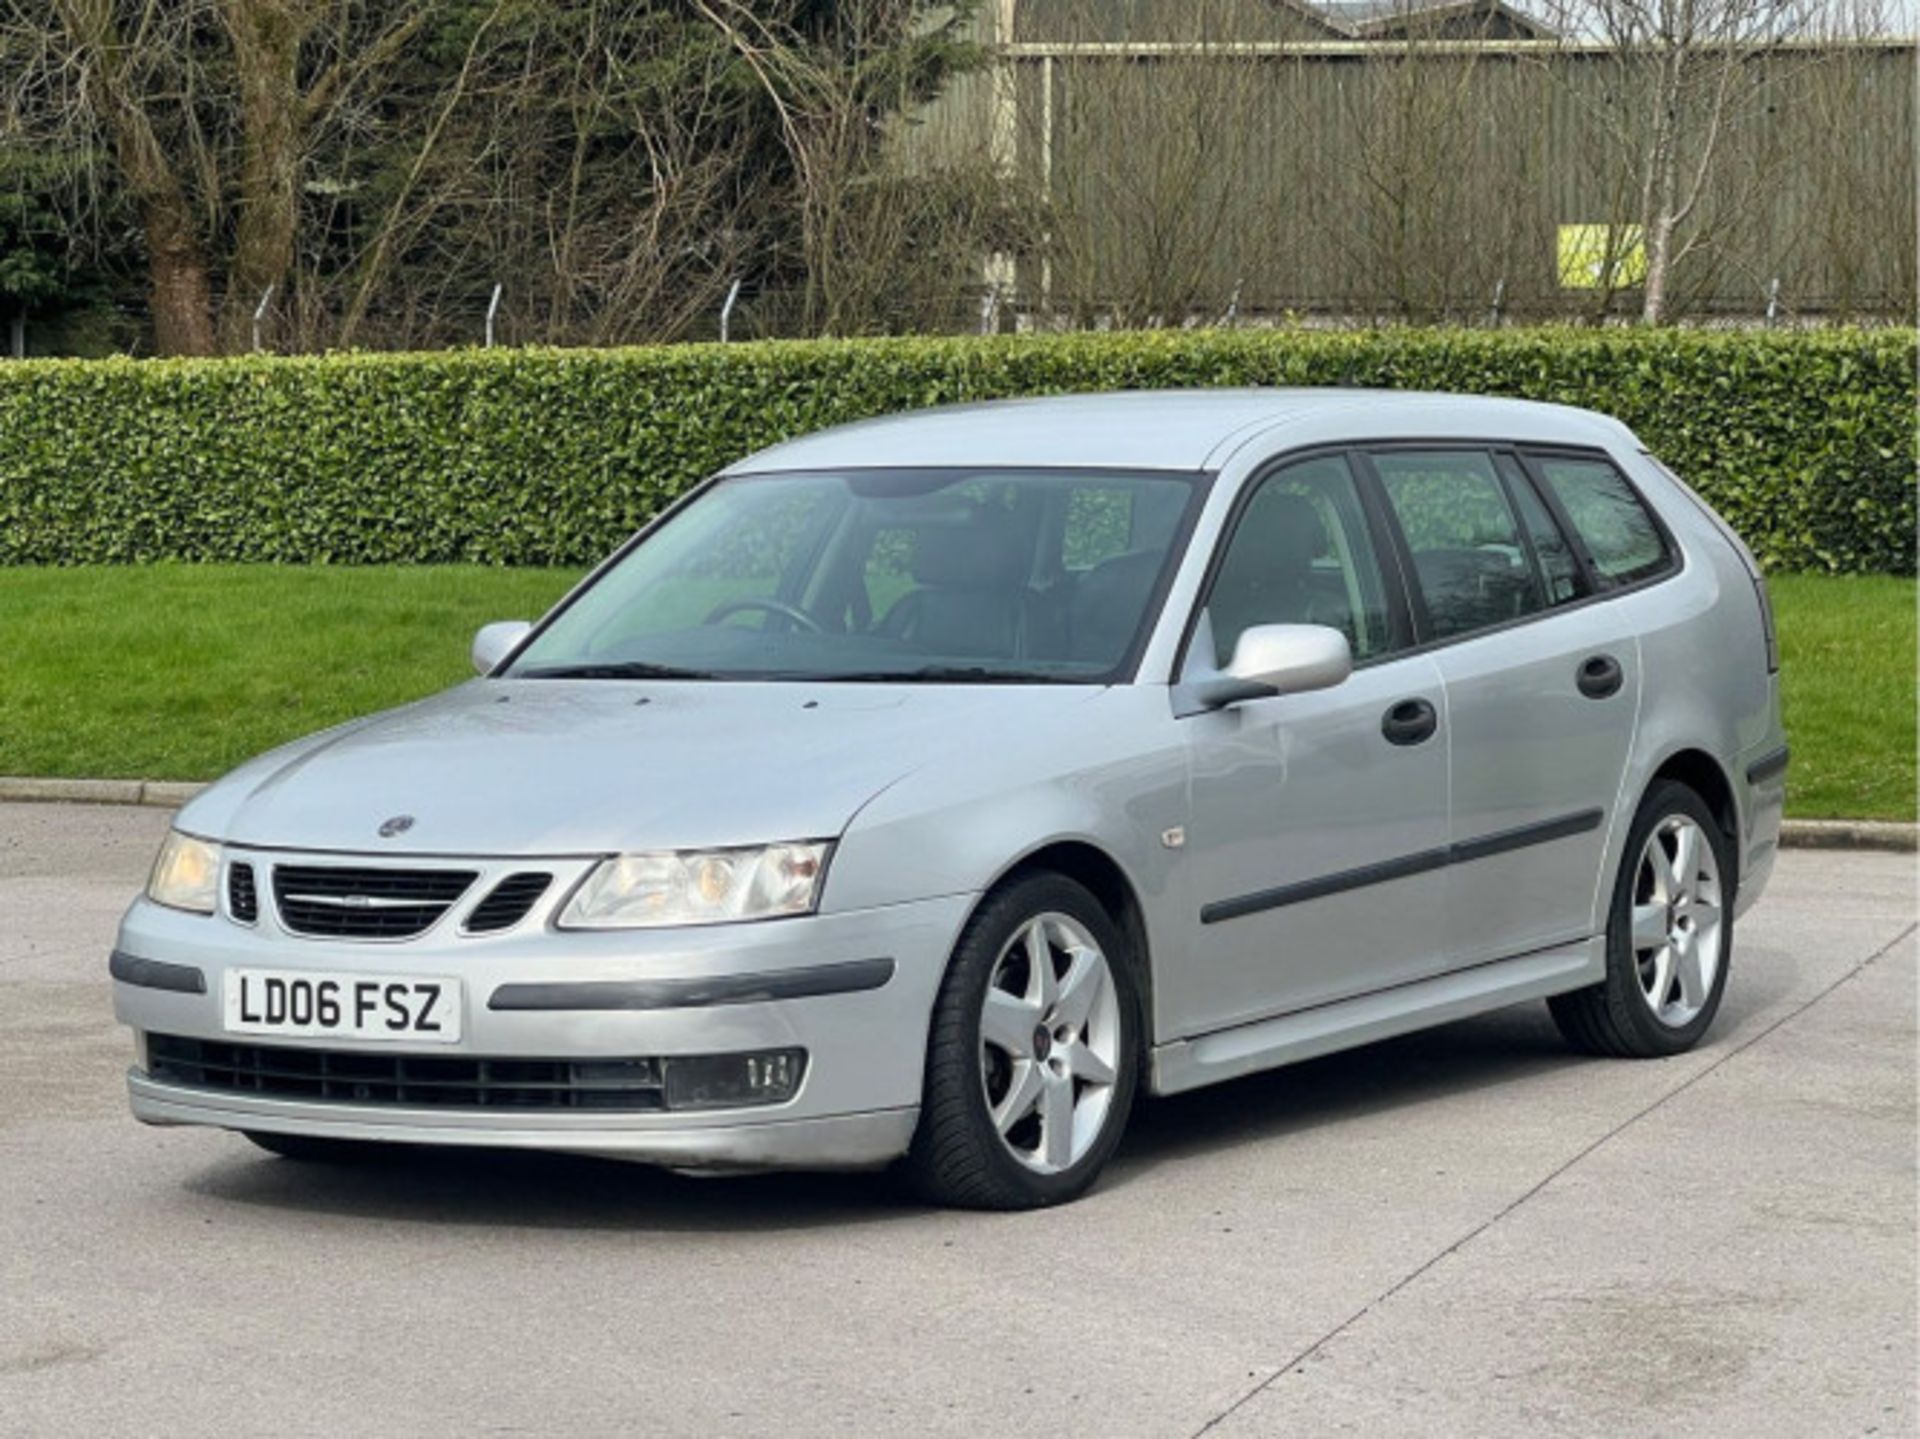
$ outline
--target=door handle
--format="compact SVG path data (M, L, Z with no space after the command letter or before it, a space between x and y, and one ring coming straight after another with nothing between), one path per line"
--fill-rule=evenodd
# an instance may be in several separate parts
M1577 687L1584 696L1595 699L1602 699L1619 692L1624 680L1622 667L1612 655L1600 654L1589 657L1580 664L1577 675Z
M1382 721L1382 733L1389 743L1401 746L1409 746L1423 742L1436 732L1438 724L1437 710L1426 699L1403 700L1391 707L1385 714Z

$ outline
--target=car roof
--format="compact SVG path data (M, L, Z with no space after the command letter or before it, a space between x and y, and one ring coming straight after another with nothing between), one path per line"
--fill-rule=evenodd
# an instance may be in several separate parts
M1194 471L1215 468L1240 444L1258 435L1293 445L1395 438L1470 438L1596 445L1632 440L1627 428L1608 416L1568 406L1494 397L1344 388L1238 389L1138 391L1059 395L937 407L840 425L774 445L730 466L728 473L855 468L994 465Z

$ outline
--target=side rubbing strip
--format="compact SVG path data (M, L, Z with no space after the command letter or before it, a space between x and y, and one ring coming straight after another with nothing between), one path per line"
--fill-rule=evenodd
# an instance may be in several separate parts
M207 991L204 974L200 968L137 957L115 949L110 954L109 971L113 979L137 986L182 993L203 994Z
M1449 850L1437 848L1362 867L1204 905L1201 912L1202 923L1214 923L1363 887L1409 877L1444 867L1449 861Z
M1789 764L1790 752L1788 746L1783 746L1763 756L1749 765L1746 772L1749 784L1757 784L1785 772Z
M1604 810L1592 809L1548 821L1515 828L1373 864L1251 894L1208 903L1201 910L1201 922L1208 924L1432 871L1451 864L1464 863L1584 833L1599 827L1604 818Z
M850 993L880 988L890 981L896 968L892 958L878 958L771 972L706 978L508 984L494 988L487 1005L492 1011L616 1011L677 1009L763 1002Z
M1604 818L1604 812L1596 808L1557 819L1520 827L1453 844L1449 850L1450 863L1464 863L1584 833L1597 828Z

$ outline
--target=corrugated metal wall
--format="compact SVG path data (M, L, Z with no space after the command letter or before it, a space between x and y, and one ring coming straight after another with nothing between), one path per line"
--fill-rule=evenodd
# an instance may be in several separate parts
M1242 309L1467 318L1490 311L1496 295L1510 314L1581 312L1604 298L1558 283L1559 227L1634 221L1639 201L1623 138L1643 132L1644 70L1604 51L1528 43L1406 47L1344 42L1271 42L1253 45L1044 40L1000 47L993 71L967 76L908 130L907 151L919 165L989 155L1045 198L1051 219L1044 245L1020 270L1023 303L1072 312L1110 312L1133 322L1224 307L1238 288ZM1911 314L1915 296L1914 46L1910 43L1789 49L1749 60L1698 208L1684 233L1700 243L1674 273L1680 313L1759 313L1776 278L1785 312Z

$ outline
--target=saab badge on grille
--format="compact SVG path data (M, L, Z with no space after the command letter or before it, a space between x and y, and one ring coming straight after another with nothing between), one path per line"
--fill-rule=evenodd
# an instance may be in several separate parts
M414 816L401 813L386 820L378 827L378 835L383 838L390 838L408 831L414 824Z

